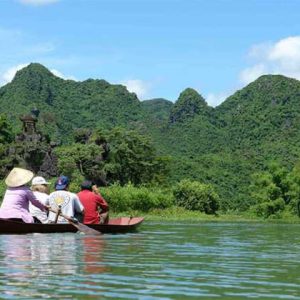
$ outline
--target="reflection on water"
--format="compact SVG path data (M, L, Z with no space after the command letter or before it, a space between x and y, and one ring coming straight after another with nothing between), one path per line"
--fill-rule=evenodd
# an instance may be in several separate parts
M32 235L7 235L1 239L0 257L3 258L3 265L7 267L10 271L7 275L16 278L22 278L34 275L38 276L51 275L53 274L68 275L76 274L82 265L78 263L79 259L83 261L84 270L89 273L97 272L106 270L103 266L98 266L98 262L101 262L101 254L105 243L102 237L88 236L83 235L79 236L75 234L57 235L34 234Z
M18 296L22 297L27 296L40 298L47 297L51 294L51 287L52 283L60 285L68 278L76 279L78 275L84 273L88 274L105 272L110 269L102 264L102 251L105 246L105 242L101 236L89 236L78 234L31 234L29 235L11 235L1 236L0 258L1 262L0 273L1 286L0 290L4 295L0 296L1 299L6 296ZM46 291L42 293L36 291L35 284ZM7 284L6 288L2 285ZM92 281L88 283L94 284ZM25 292L28 288L29 292Z
M191 224L152 223L143 225L138 234L91 236L76 234L41 234L0 236L0 299L128 299L239 299L300 299L300 225L249 224L209 223Z
M98 237L96 238L93 236L85 236L80 240L83 244L83 269L85 273L93 274L91 273L98 274L104 272L110 269L108 267L101 263L102 261L101 254L105 245L105 242L102 237Z

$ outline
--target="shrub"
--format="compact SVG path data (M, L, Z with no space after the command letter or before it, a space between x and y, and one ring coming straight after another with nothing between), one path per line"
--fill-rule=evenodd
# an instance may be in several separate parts
M215 214L219 207L219 196L215 191L212 185L199 183L201 182L186 180L182 180L174 188L173 192L175 199L175 203L179 206L181 206L189 210L198 210L207 214Z
M136 187L131 184L126 185L122 187L122 186L116 184L109 187L103 188L101 190L102 195L107 201L114 212L120 212L133 210L148 211L151 209L160 208L165 208L173 206L173 196L171 192L162 190L158 188Z
M254 210L257 215L258 216L266 218L268 218L271 216L275 216L280 217L280 215L285 209L285 203L283 199L280 198L272 201L270 201L264 202L255 206L254 205Z

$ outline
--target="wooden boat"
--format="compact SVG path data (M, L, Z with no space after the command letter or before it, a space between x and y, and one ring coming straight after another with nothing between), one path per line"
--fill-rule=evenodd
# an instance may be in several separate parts
M59 224L45 224L29 223L25 223L9 220L4 219L0 219L0 234L16 234L39 233L58 233L73 232L77 232L77 228L69 223ZM102 233L123 233L132 232L136 231L137 227L143 222L144 218L140 217L119 217L119 218L111 218L107 224L85 224L88 226Z

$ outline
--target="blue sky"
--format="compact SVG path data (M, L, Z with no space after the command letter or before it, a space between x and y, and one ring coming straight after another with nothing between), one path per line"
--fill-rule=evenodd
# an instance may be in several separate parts
M209 104L215 106L222 102L225 98L263 74L281 74L300 79L300 0L260 0L236 1L224 0L215 1L187 0L0 0L0 85L10 81L17 70L31 62L39 62L61 77L82 81L91 78L105 79L111 83L122 83L131 91L136 92L140 99L146 99L162 97L174 101L185 88L192 87L204 96Z

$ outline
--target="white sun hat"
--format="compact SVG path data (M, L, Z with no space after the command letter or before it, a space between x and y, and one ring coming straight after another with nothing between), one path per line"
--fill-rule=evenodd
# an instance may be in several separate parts
M33 178L32 181L32 185L49 185L50 183L46 181L44 177L38 176L37 176Z
M20 168L13 168L8 175L5 180L6 185L9 187L18 187L27 184L33 178L34 174L34 173L28 170Z

